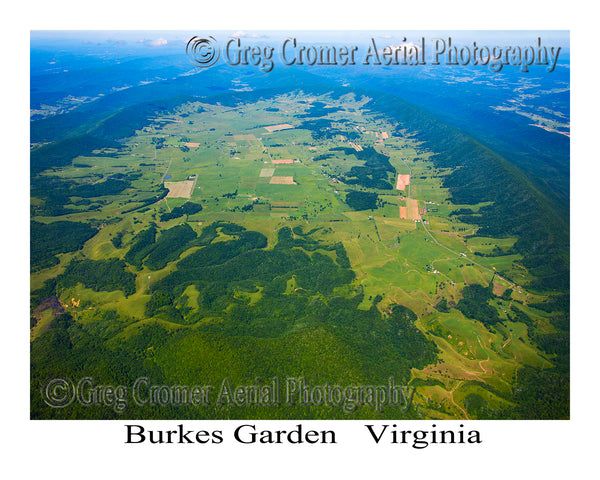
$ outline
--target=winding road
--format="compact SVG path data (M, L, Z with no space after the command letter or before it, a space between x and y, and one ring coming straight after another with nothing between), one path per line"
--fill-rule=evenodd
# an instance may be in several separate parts
M457 252L444 245L439 242L427 227L423 220L421 223L425 231L434 242L441 247L453 254L457 257L461 257L484 270L494 274L499 278L505 281L510 284L514 289L517 285L505 278L501 276L494 270L484 266L477 262L466 256L466 254Z

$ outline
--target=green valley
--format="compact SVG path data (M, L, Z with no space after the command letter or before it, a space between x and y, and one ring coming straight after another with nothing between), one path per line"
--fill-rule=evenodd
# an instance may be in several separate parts
M103 118L93 116L79 123L74 136L32 149L31 210L31 418L186 418L343 419L350 418L511 419L569 418L569 222L554 213L545 196L514 165L471 138L396 96L350 87L308 86L222 93L214 96L179 96L122 108ZM63 409L49 409L40 393L46 381L55 377L93 377L98 384L131 385L142 376L157 385L220 385L224 378L235 384L269 384L273 378L304 377L309 384L351 385L385 385L389 378L416 390L408 413L392 406L379 410L364 404L349 412L334 406L130 406L122 413L108 407L91 409L75 404Z

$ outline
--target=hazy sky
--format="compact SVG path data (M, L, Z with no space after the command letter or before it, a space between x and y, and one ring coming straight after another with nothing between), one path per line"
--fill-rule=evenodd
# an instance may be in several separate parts
M565 47L569 47L569 31L519 31L505 31L499 30L477 31L457 30L453 31L407 30L390 31L386 30L336 31L323 30L301 31L280 31L274 30L252 31L230 30L208 31L143 31L139 30L125 31L110 30L106 31L91 30L85 31L72 30L70 31L31 31L32 47L39 42L44 43L53 40L67 40L95 42L110 42L123 41L129 43L149 44L154 41L157 46L185 42L193 36L214 35L220 42L232 36L261 41L280 41L292 36L307 42L364 43L372 37L384 41L401 42L404 37L409 41L415 41L424 36L427 40L438 37L451 37L455 43L473 43L492 45L533 44L540 36L544 43Z

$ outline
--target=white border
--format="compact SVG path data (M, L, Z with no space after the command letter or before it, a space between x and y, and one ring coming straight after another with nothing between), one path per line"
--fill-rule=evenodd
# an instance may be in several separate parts
M20 4L16 17L5 9L4 25L3 98L8 107L2 116L4 139L4 172L12 185L2 195L4 213L2 245L5 256L3 303L5 307L2 353L3 385L2 394L3 436L10 451L5 456L13 472L45 478L112 477L160 478L185 476L202 477L210 474L300 478L363 477L420 475L462 479L474 475L495 478L563 478L577 471L596 471L594 461L596 377L591 369L598 325L595 249L595 188L598 176L596 145L591 144L597 135L597 52L593 14L561 1L526 3L521 1L485 2L332 2L312 1L304 2L164 2L126 3L121 1L87 2L61 0L49 2L36 1ZM482 431L483 446L432 446L420 451L406 446L374 445L365 434L363 422L325 422L326 427L335 429L341 442L333 446L242 446L230 441L214 446L125 446L123 422L29 422L29 363L27 318L28 302L28 125L29 31L43 29L157 29L259 29L428 30L484 29L571 30L572 72L572 318L572 421L533 422L468 422ZM232 431L232 422L183 422L189 428L214 428ZM171 427L179 422L143 422L147 427ZM270 429L291 423L268 422ZM419 422L419 428L428 427L432 422Z

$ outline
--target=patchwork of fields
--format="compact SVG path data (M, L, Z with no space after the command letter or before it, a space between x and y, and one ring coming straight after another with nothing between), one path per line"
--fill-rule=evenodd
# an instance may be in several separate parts
M211 340L221 324L232 330L219 348L251 355L238 340L247 334L255 348L266 356L296 338L318 362L327 362L329 353L336 352L336 361L351 373L340 381L372 381L366 360L345 352L344 345L360 345L361 339L340 331L359 329L349 317L319 324L316 312L333 316L334 305L355 302L356 316L374 324L364 331L378 331L380 318L391 318L398 304L414 313L414 333L436 353L421 358L409 348L404 364L381 363L380 376L396 376L416 387L417 416L428 418L475 418L511 407L517 372L524 367L552 368L552 357L534 341L541 335L554 333L554 314L537 307L547 297L526 287L534 277L513 247L516 237L483 237L455 211L484 208L486 204L456 205L442 182L450 172L434 164L431 153L390 119L369 110L369 98L353 94L316 96L297 91L233 105L198 101L185 103L124 140L124 147L119 153L79 156L71 164L40 176L47 182L72 182L74 195L68 195L67 212L56 218L48 207L48 198L33 191L32 204L46 205L33 213L32 220L46 225L57 220L88 223L98 230L78 248L49 251L53 263L34 270L30 278L34 298L41 300L50 291L84 329L104 328L119 331L112 341L132 341L150 326L165 330L171 340L150 345L153 357L168 379L179 381L176 359L188 354L200 364L210 358L215 371L224 372L229 353L220 358ZM107 262L132 284L130 292L102 279L86 284L85 262ZM499 320L489 323L463 299L466 287L482 286L486 293L474 290L478 302L492 309ZM52 321L51 308L37 312L31 339L40 338ZM263 259L250 265L254 276L225 268L232 262L241 264L253 255ZM227 324L233 312L255 330ZM307 366L288 360L289 375L299 374ZM281 266L281 274L266 278L269 262ZM81 187L98 189L97 195L86 194ZM285 319L294 304L294 320ZM270 258L283 250L287 256ZM393 336L382 352L396 341Z

